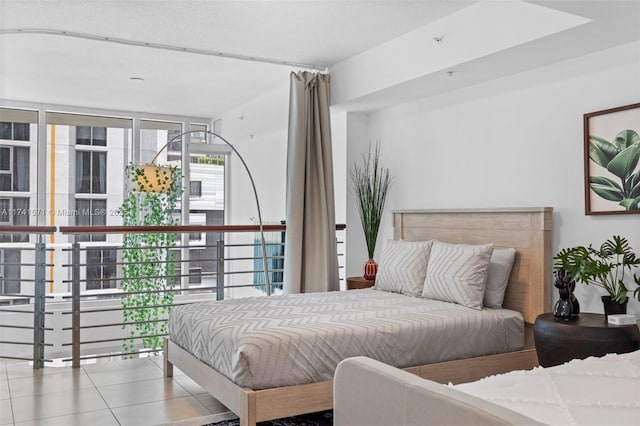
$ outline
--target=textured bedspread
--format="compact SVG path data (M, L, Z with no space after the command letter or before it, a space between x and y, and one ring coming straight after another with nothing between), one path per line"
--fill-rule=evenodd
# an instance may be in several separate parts
M170 315L169 326L171 340L240 386L257 389L303 384L332 379L337 363L348 357L364 355L398 367L405 367L521 349L524 342L524 326L521 315L515 311L488 309L479 311L453 304L367 289L348 291L237 299L199 303L176 307Z
M546 368L539 367L529 371L517 371L487 378L472 383L456 385L454 388L513 410L546 424L557 425L640 425L640 350L632 353L620 355L610 354L601 358L590 357L584 360L574 360L563 365Z

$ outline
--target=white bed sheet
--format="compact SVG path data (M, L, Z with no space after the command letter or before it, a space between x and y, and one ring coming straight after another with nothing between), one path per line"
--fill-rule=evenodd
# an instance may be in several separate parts
M539 367L529 371L516 371L501 375L489 377L476 382L454 385L456 389L513 410L545 424L566 426L571 425L640 425L640 351L621 355L611 354L601 358L590 357L584 360L575 360L562 365L545 368Z
M169 328L171 340L240 386L258 389L310 383L332 379L337 364L345 358L362 355L399 367L406 367L517 350L524 346L524 323L520 313L503 309L474 310L456 304L413 297L371 289L338 292L314 293L214 301L176 307L170 315Z

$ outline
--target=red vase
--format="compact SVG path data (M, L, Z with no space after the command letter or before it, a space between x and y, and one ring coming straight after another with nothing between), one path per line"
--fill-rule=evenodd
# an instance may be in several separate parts
M369 259L364 265L364 273L363 275L364 279L374 281L378 270L378 265L373 259Z

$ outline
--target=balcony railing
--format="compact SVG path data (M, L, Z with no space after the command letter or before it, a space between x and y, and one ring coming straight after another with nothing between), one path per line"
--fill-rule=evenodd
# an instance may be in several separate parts
M29 350L18 350L15 354L0 352L0 357L7 359L20 360L33 360L34 369L44 367L44 348L49 345L44 341L45 331L53 331L45 327L45 317L53 312L46 312L46 284L51 281L45 278L45 268L52 265L46 262L46 253L51 250L46 247L45 237L52 234L56 231L56 227L36 226L12 226L10 227L0 227L0 233L12 235L34 236L37 241L33 244L27 242L0 242L0 250L2 250L2 270L30 269L33 273L16 276L5 276L5 272L0 272L0 288L2 292L0 296L0 318L0 347L10 346L23 348L32 347L31 357L27 357ZM31 262L15 261L15 254L21 254L26 252L30 254ZM22 292L22 288L29 288L28 292ZM23 241L23 237L17 240Z
M20 261L15 266L20 268L20 277L11 283L20 282L20 292L2 294L0 313L0 358L31 360L36 369L52 361L77 366L84 360L109 357L130 357L157 352L160 348L159 342L166 333L167 314L172 306L206 300L266 295L261 244L257 239L258 225L226 226L127 227L123 226L81 227L0 227L0 234L28 233L30 242L0 243L0 250L20 250ZM264 225L269 276L270 295L281 293L284 262L284 239L285 225ZM163 246L123 246L122 236L130 234L162 234L171 236ZM339 260L343 258L341 231L346 227L339 224L336 228ZM136 289L131 284L149 280L156 287ZM147 273L158 265L171 266L161 274ZM160 258L144 256L146 250L160 250ZM344 281L343 266L340 260L340 278ZM139 255L130 256L132 249ZM142 298L144 307L137 305Z

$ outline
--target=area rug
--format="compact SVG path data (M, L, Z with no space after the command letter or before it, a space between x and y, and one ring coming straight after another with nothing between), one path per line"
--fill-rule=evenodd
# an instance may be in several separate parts
M333 426L333 409L321 412L313 413L290 417L257 423L258 426ZM239 419L233 419L231 420L224 420L219 422L211 423L205 426L239 426Z

